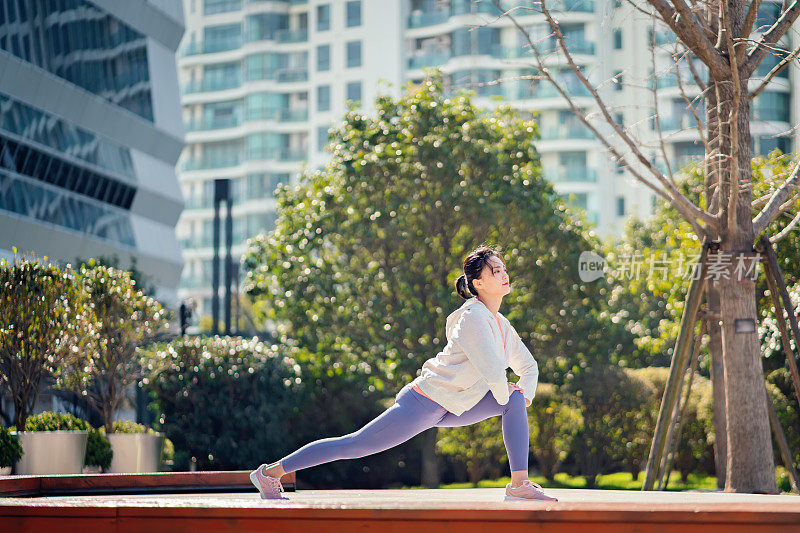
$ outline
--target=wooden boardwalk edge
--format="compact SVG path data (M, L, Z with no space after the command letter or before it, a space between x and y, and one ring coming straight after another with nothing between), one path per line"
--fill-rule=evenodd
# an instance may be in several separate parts
M39 496L58 494L102 492L147 491L157 492L161 491L238 489L255 491L249 479L249 471L213 471L209 472L167 472L136 474L87 474L36 476L11 476L0 478L0 497ZM292 472L281 479L285 490L295 490L296 475Z

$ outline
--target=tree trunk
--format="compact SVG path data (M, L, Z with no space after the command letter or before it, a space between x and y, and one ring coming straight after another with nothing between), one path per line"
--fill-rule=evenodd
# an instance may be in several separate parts
M714 448L715 460L715 473L717 477L717 485L721 490L725 486L727 454L727 434L724 372L722 342L719 315L720 310L719 293L714 283L709 283L707 293L709 313L713 316L708 322L710 363L710 373L712 382L713 398L713 424L715 436Z
M422 455L421 482L423 486L430 488L438 488L440 481L440 475L438 459L435 452L435 447L437 440L438 428L435 427L423 432L422 443Z
M725 484L725 470L727 459L727 434L724 373L720 318L719 290L714 280L708 280L706 293L707 307L710 317L707 323L709 338L710 370L713 393L713 423L715 438L714 448L715 460L715 471L718 489L723 489ZM707 130L707 138L713 154L719 153L719 122L717 113L716 88L712 79L707 79L709 89L706 94ZM717 187L719 176L716 163L712 157L706 157L705 166L705 194L708 211L714 213L719 211L719 191ZM720 235L711 235L711 240L719 240Z
M748 279L740 280L732 273L728 276L723 276L715 283L719 287L725 392L727 436L728 434L725 492L778 493L767 408L763 400L764 380L757 332L747 333L735 333L734 320L743 318L757 320L755 283ZM738 138L737 146L731 146L731 129L725 120L721 129L722 177L722 193L720 200L726 208L731 187L741 185L736 208L736 228L727 227L722 231L721 251L735 254L753 251L754 235L752 223L751 190L752 176L749 120L750 112L746 78L740 86L742 96L737 116ZM733 94L731 84L717 83L717 98L723 108L721 117L729 117ZM731 4L731 23L736 25L747 6ZM732 177L732 156L737 158L739 174ZM723 211L723 220L727 221L727 213Z

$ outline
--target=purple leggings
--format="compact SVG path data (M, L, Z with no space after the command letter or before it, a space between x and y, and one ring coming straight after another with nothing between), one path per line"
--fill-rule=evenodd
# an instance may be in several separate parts
M453 427L470 425L494 416L502 415L502 431L511 471L528 470L529 439L528 422L524 397L519 390L513 391L507 404L501 406L489 391L473 408L457 416L432 400L418 393L408 384L397 395L395 404L357 431L340 437L322 439L309 443L281 460L284 470L288 473L336 460L357 458L380 452L398 445L423 431L433 427Z

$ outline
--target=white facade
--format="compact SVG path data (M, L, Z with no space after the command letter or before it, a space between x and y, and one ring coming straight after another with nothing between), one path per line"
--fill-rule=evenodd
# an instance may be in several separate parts
M158 297L169 303L177 301L176 291L183 263L174 229L184 204L174 167L183 147L183 126L180 114L175 54L183 32L181 5L178 1L159 0L122 3L109 0L56 0L31 6L14 21L5 5L6 18L0 22L1 43L32 42L46 35L38 49L10 44L0 50L0 140L3 152L0 176L0 255L11 256L11 249L69 263L94 257L117 258L121 267L136 266L156 289Z
M303 167L321 168L328 158L322 148L327 127L344 116L348 94L370 106L379 92L398 96L404 83L423 79L423 67L441 67L449 89L468 88L476 91L475 103L490 107L502 102L537 114L542 139L537 142L545 175L570 203L584 208L602 235L618 234L632 213L645 218L652 210L653 194L618 166L598 140L577 119L563 100L544 79L533 84L534 62L518 29L506 18L498 18L492 3L467 0L183 0L187 26L179 59L179 74L183 89L183 116L188 131L179 174L187 206L177 227L186 263L179 296L196 300L199 315L210 315L213 199L213 178L232 178L234 185L234 259L242 256L245 239L272 228L275 215L274 186L294 179ZM558 0L549 3L571 45L575 58L613 112L634 135L648 156L664 166L650 118L654 107L651 92L641 87L650 76L649 22L636 12L610 0ZM665 79L658 98L668 160L684 160L693 153L697 132L676 132L672 126L687 124L676 103L679 92ZM753 121L754 136L787 131L798 99L781 78L772 85L792 99L772 97L768 121ZM565 72L561 79L575 94L576 105L591 112L598 109L590 95L569 72L565 60L552 53L545 59L549 69ZM540 51L552 51L554 41L543 15L531 10L516 12L519 22L531 32ZM657 65L667 65L668 45L656 49ZM607 134L611 129L596 116L590 120ZM622 70L622 83L609 81ZM792 81L796 82L798 68L792 67ZM531 7L531 2L506 2Z

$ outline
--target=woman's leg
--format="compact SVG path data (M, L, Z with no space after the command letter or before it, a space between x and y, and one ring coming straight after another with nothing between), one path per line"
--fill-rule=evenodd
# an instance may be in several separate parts
M441 427L454 427L470 425L494 416L502 415L502 427L503 437L509 460L509 464L512 475L512 481L520 483L528 478L529 431L525 401L521 391L515 390L510 396L507 404L501 406L489 391L473 408L457 416L449 412L436 426Z
M282 466L282 470L287 473L340 459L350 459L370 455L391 448L432 427L442 418L446 410L434 402L424 403L417 398L417 394L408 389L398 395L395 404L356 432L339 437L322 439L308 444L282 459L276 466ZM270 468L267 473L273 476L276 470Z

